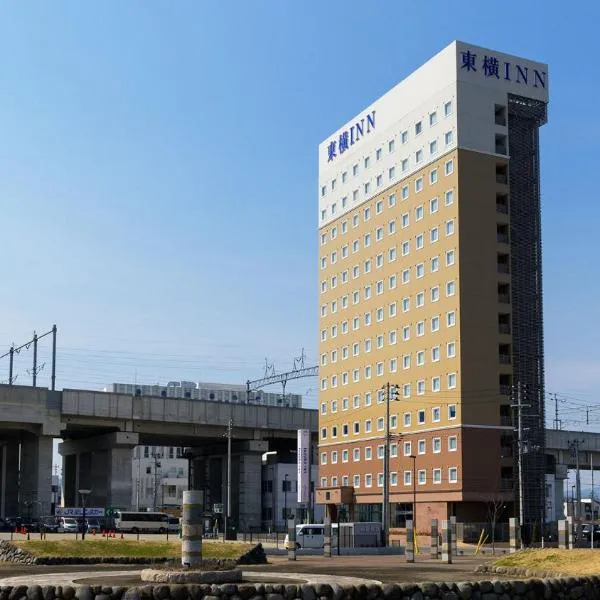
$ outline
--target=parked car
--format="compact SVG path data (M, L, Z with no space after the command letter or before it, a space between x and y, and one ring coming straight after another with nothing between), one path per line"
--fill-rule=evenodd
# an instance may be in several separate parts
M86 520L86 533L90 533L94 532L99 533L105 528L99 518L90 518Z
M58 519L52 516L49 516L40 518L40 528L42 528L44 532L49 533L57 533L59 530L59 526Z
M600 524L583 524L581 528L581 537L583 541L587 542L591 542L592 534L592 527L593 529L594 545L600 544Z
M58 517L58 532L63 533L76 533L81 531L80 524L76 518L68 517Z

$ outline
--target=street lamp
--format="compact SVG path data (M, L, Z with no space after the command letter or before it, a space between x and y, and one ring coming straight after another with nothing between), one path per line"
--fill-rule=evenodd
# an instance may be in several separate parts
M417 531L416 526L416 455L412 454L411 453L410 457L413 463L412 468L413 496L413 516L413 539L412 543L413 547L413 556L415 555L416 545L416 535Z
M82 512L82 522L83 520L82 529L82 540L85 540L86 526L86 501L87 497L91 494L91 489L79 489L78 491L81 497L83 511Z
M284 477L283 487L284 495L284 528L287 527L287 500L288 478L288 474L286 473Z
M384 392L386 397L386 413L385 438L383 464L383 491L382 514L382 524L384 543L385 547L389 545L389 531L390 521L389 514L390 510L389 503L390 490L389 479L389 465L390 443L391 436L390 431L390 401L394 400L398 400L398 390L397 386L388 382L379 390Z

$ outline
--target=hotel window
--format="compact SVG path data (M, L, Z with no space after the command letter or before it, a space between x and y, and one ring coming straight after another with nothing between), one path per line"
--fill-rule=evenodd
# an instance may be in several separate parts
M388 280L388 285L389 289L395 289L397 285L397 279L396 275L391 275ZM391 249L390 248L389 256L389 260L393 262L396 258L396 253L395 248ZM392 255L392 251L393 249L393 253Z
M368 419L365 422L365 433L370 433L371 431L371 421L372 420ZM365 459L370 459L370 448L365 448Z
M337 210L337 206L336 203L333 203L331 206L331 210L332 216L336 214Z
M418 483L419 485L423 485L426 484L426 470L423 469L418 471Z
M425 325L424 321L418 321L416 325L416 334L419 338L425 334Z
M437 286L435 286L431 288L431 302L437 302L439 299L439 287Z
M403 384L403 397L405 398L409 398L411 395L411 385L409 384Z
M324 453L321 453L321 465L325 465L328 464L328 456L326 452L322 452Z
M454 250L450 250L446 252L446 266L450 266L454 264L455 262L455 252Z
M384 373L384 363L382 362L378 362L376 365L376 375L378 376L382 376Z
M349 355L349 351L348 346L344 346L343 348L342 346L342 360L347 360Z
M356 341L353 345L353 356L358 356L360 352L359 347L359 343L357 342Z
M415 135L419 135L422 131L422 122L420 121L416 123L415 124Z
M458 479L458 471L456 467L452 467L448 469L448 479L449 483L457 483Z
M408 227L409 225L409 215L408 213L404 213L401 218L401 227L404 228Z
M378 487L383 487L383 473L378 473L377 476L377 483Z
M389 369L391 373L395 373L397 370L397 360L396 358L392 358L389 362Z
M448 406L448 419L451 420L455 419L456 417L456 405L454 404L452 404Z
M441 470L440 468L435 468L432 473L433 475L433 484L440 484L442 479Z
M327 265L327 259L326 257L322 257L321 260L321 269L325 269Z
M321 195L322 197L326 195L327 188L325 187L327 186L322 186L321 189Z
M337 375L332 375L331 378L331 387L333 388L337 387Z
M391 472L390 475L390 485L393 486L397 486L398 484L398 476L397 472Z
M432 380L432 392L439 392L441 388L440 381L440 377L433 377Z
M397 335L396 330L391 330L389 333L389 344L392 345L396 344L397 340Z
M436 154L438 149L437 146L437 140L432 140L429 145L429 149L430 155L434 155ZM435 174L435 179L436 180L432 181L430 176L430 183L434 184L433 183L437 182L437 171L432 171L432 176L434 172Z
M409 254L410 250L410 245L408 241L404 241L402 244L402 255L405 256Z
M425 392L425 382L424 380L420 380L418 381L417 382L417 395L423 395ZM421 423L420 419L419 418L419 423ZM419 416L420 414L421 410L420 412L419 410Z
M377 308L376 311L376 321L378 322L382 322L384 317L384 312L383 308Z
M327 337L327 334L325 329L324 329L322 330L321 331L321 341L326 341Z
M405 369L405 370L410 368L411 358L410 354L403 356L403 369Z
M448 439L448 451L456 451L457 449L457 436L449 436Z
M369 488L372 487L372 474L368 473L369 474L365 474L365 487Z
M364 166L365 168L369 168L370 164L370 157L366 156L364 160Z
M376 241L381 241L383 238L383 227L378 227L376 230Z
M433 332L437 332L440 328L440 321L439 316L435 316L431 318L431 331Z
M365 248L369 247L371 243L371 235L372 234L368 233L364 235L363 243Z
M454 326L456 324L455 311L451 311L447 313L447 326L450 327Z
M403 185L401 192L401 196L402 200L406 200L409 196L409 187L410 186L406 185L404 187Z
M331 463L333 464L337 464L338 455L337 451L332 451L331 454Z
M453 102L449 101L444 104L444 114L447 118L451 113L452 115L452 103Z
M389 304L389 317L392 318L396 316L397 312L397 306L396 302L393 302Z
M327 413L327 407L326 403L322 403L321 406L321 413L322 415L326 415Z
M404 312L408 312L410 309L410 298L408 297L406 297L402 299L402 311Z
M449 342L447 345L447 357L450 358L454 358L456 355L456 346L455 342Z
M349 432L349 428L348 424L343 424L342 427L342 435L344 436L348 436Z
M355 305L359 303L360 301L360 295L358 291L354 291L352 295L353 297L353 304Z
M446 226L445 228L446 232L446 236L448 236L453 235L455 230L454 227L454 220L452 219L447 221L446 222Z
M348 245L344 245L343 247L342 245L341 253L342 259L344 259L348 257L349 253Z
M348 462L349 454L348 450L346 449L342 451L342 461L343 463L347 463Z
M364 320L365 326L370 326L371 324L371 314L370 312L366 312L364 316Z
M376 268L381 268L383 265L383 255L384 254L380 253L376 256Z
M383 211L383 202L384 201L380 200L378 201L377 201L375 206L376 212L376 214L381 214Z
M432 362L438 362L440 359L440 347L438 346L433 346L431 350L431 358Z
M425 272L424 263L418 263L416 266L416 278L421 278L423 277Z
M421 439L423 440L418 440L418 444L417 446L419 455L423 455L426 454L426 440Z
M354 240L352 244L352 249L353 253L354 253L358 252L360 248L360 244L359 240Z
M421 409L417 411L418 419L418 424L424 424L425 422L425 409ZM423 384L423 390L424 388L424 382L422 382Z
M404 471L404 484L405 486L409 486L412 485L412 472L410 471Z
M353 487L355 488L359 488L360 486L360 475L354 475L353 478Z
M370 392L367 392L365 395L365 400L364 405L366 406L370 406L372 402L372 396Z
M355 409L360 407L360 396L358 395L354 395L353 398L353 408L355 408Z
M364 263L364 271L365 273L369 273L371 270L371 262L368 258Z
M342 375L342 385L348 385L348 372L343 372Z
M451 145L453 142L453 132L451 131L447 131L444 136L445 144L447 146Z
M355 383L359 381L360 379L359 369L354 369L353 372L353 382Z
M396 199L395 194L391 194L388 198L388 207L394 207L396 204Z
M388 174L389 180L393 180L395 177L395 167L391 167L390 169L389 167Z
M435 111L429 114L429 123L431 127L437 123L437 112Z
M437 272L439 268L439 258L436 256L431 258L431 272Z
M337 300L336 302L335 300L331 302L331 311L332 313L336 313L337 311Z
M449 190L445 192L445 205L448 206L452 204L453 204L454 199L454 195L453 190Z
M381 174L376 176L376 186L379 187L382 185L383 180L383 176Z
M354 190L352 194L353 198L353 202L358 202L359 192L357 188L356 190Z
M455 293L455 283L454 281L450 281L446 283L446 296L453 296Z
M395 220L391 220L388 224L388 232L390 235L395 233L396 231L396 222Z
M331 337L333 338L337 337L337 325L333 325L331 328Z
M403 341L408 341L410 338L410 326L404 326L402 330Z
M327 478L325 477L321 477L320 481L321 483L321 487L326 487L327 485Z
M341 328L342 335L343 334L347 334L348 332L348 322L346 321L342 321Z
M327 214L327 213L326 209L322 209L321 212L321 219L322 221L326 220Z
M332 240L336 238L337 236L337 226L334 226L331 230L330 235Z
M365 460L371 460L372 458L372 449L370 446L366 446L364 450ZM369 423L369 431L371 430L370 425L370 420Z
M377 431L383 431L384 427L384 421L385 421L383 417L381 417L377 419ZM383 458L383 451L382 454L379 458Z
M327 437L327 428L325 427L323 428L321 428L321 437L322 439L326 439Z
M366 379L370 379L372 374L372 368L370 365L366 365L368 366L365 366L365 377Z
M370 207L366 207L363 211L363 218L365 222L369 221L371 217L371 211Z
M333 288L337 287L337 276L332 276L331 279L331 287Z
M421 291L416 294L416 299L415 303L417 308L423 307L424 305L424 292Z
M325 233L322 233L321 236L321 245L325 245L327 242L327 237Z
M424 238L423 234L420 234L416 236L416 249L418 250L423 248L424 246Z
M357 176L359 172L359 168L358 164L353 165L352 173L353 171L353 176Z
M446 161L445 164L444 171L445 169L445 175L449 175L453 173L454 169L453 162L453 160L448 160L450 161Z
M391 153L395 151L395 142L394 140L390 140L388 143L388 152Z
M347 173L345 170L342 174L342 183L345 183L347 179Z
M403 131L401 134L401 140L402 144L406 144L408 141L408 131Z
M377 149L376 150L376 160L380 160L382 155L382 150L383 149L379 148Z
M410 279L410 270L408 269L404 269L402 272L402 283L405 284L409 283Z
M423 366L425 362L425 352L421 350L422 351L417 351L416 356L416 360L417 366Z
M412 445L410 441L406 441L403 445L404 446L403 450L404 456L410 456L412 453Z
M371 342L370 338L368 338L364 340L364 348L367 353L371 351Z
M353 317L353 330L358 330L360 327L360 318L358 317Z
M366 182L365 184L364 182L364 191L365 195L368 195L370 192L370 182Z
M376 337L376 348L379 349L383 348L384 342L383 334L382 336L381 334ZM383 392L381 389L378 393L378 401L383 401Z
M409 412L405 412L403 416L403 421L404 427L410 427L411 425L411 413ZM410 442L405 442L405 450L406 448L406 444L408 444L409 450L409 454L410 452Z
M432 418L433 422L439 422L441 419L441 409L438 407L434 407L432 410Z
M420 164L422 162L423 158L423 151L421 150L417 150L415 154L415 160L416 164Z
M448 389L452 389L456 388L456 375L455 373L451 373L449 374L448 375Z
M433 169L435 170L430 171L429 177L429 181L432 185L438 182L438 174L437 169Z
M433 214L437 212L439 207L439 203L437 197L430 199L430 213Z
M439 231L437 227L435 227L431 229L430 234L430 243L436 243L439 239Z

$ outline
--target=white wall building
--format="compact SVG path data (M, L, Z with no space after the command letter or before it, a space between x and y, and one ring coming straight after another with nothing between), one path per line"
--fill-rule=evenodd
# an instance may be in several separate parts
M178 381L172 381L164 385L153 385L122 383L113 383L105 387L104 391L123 394L146 396L159 396L173 398L187 398L199 400L233 403L248 403L272 406L281 406L297 408L302 406L302 395L286 393L284 398L281 393L269 392L261 390L250 392L249 397L245 385L204 382Z

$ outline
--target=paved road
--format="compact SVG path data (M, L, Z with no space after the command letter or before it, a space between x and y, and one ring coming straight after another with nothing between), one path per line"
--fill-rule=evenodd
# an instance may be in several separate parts
M479 580L486 577L475 574L474 570L477 565L484 563L487 559L470 557L456 557L454 564L448 565L419 556L414 564L406 563L404 556L345 556L328 558L305 556L289 562L286 557L269 557L269 565L244 566L244 572L247 576L260 574L265 580L271 575L279 579L284 575L289 575L296 581L305 579L313 581L330 581L350 583L347 577L386 583L393 582L452 581ZM82 565L69 567L69 572L65 574L65 566L35 566L0 563L0 584L7 585L6 580L19 577L21 582L33 582L34 577L36 581L48 584L65 584L65 580L91 584L106 583L109 578L109 573L115 577L112 585L132 585L140 566L94 565ZM495 574L493 578L501 578Z

